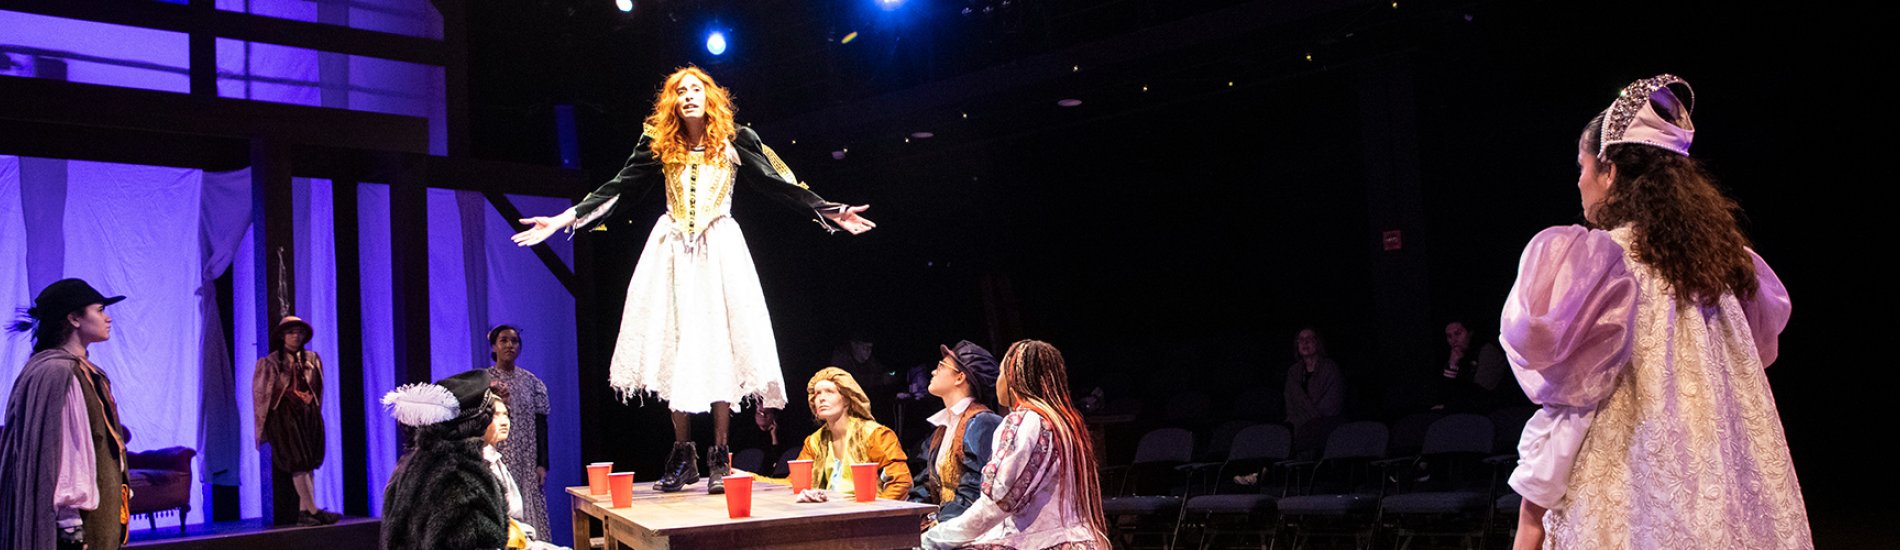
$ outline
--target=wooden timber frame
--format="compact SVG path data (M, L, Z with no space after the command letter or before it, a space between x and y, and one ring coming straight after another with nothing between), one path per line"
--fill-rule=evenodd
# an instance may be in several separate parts
M188 4L110 0L0 0L0 10L188 34L190 92L185 94L29 78L0 77L0 154L75 160L196 168L213 171L251 168L259 280L255 287L232 290L255 293L259 326L233 328L255 331L261 343L277 320L296 309L293 276L291 183L293 177L330 178L337 204L355 204L359 181L389 184L390 235L359 235L357 208L335 207L339 342L362 342L360 239L388 239L390 245L396 380L419 383L430 379L427 188L477 191L511 224L522 215L506 195L576 197L585 191L584 174L577 170L469 158L466 5L462 0L436 0L443 26L441 40L217 10L211 0L190 0ZM239 40L442 67L445 80L447 156L431 156L428 120L416 117L225 98L216 95L216 40ZM344 514L370 516L370 495L361 345L338 346L340 420L343 436ZM572 270L547 245L534 247L535 254L576 299L577 333L586 330L584 320L596 315L591 283L573 273L587 269L592 257L585 240L576 240ZM296 498L287 476L272 471L267 454L258 461L265 514L275 525L295 522ZM200 460L227 457L232 465L246 437L205 438ZM213 484L205 483L205 503L215 503ZM218 517L236 517L231 511L212 510ZM595 356L580 348L583 362Z

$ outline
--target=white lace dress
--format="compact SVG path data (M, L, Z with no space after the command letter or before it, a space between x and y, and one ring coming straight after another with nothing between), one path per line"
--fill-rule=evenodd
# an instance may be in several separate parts
M729 215L734 186L748 186L791 207L811 212L813 220L828 231L837 231L824 217L842 212L848 205L825 200L809 190L752 130L741 126L721 154L693 153L686 163L664 163L651 152L654 129L648 127L620 172L568 211L576 217L573 227L603 227L614 212L626 206L625 196L640 197L653 185L663 185L669 209L653 225L630 280L623 317L611 362L609 382L622 399L649 394L668 401L672 411L707 412L714 401L740 405L749 396L768 408L783 408L786 398L772 327L755 266L738 223Z
M655 221L630 281L617 344L610 363L610 384L623 395L647 392L667 401L672 411L707 412L713 402L740 403L743 397L758 396L767 407L782 407L786 400L774 335L757 272L738 222L730 216L730 201L737 174L729 162L707 162L698 152L691 164L665 166L668 212Z
M1526 498L1552 510L1545 516L1546 548L1572 549L1813 548L1805 506L1764 369L1777 355L1777 339L1791 312L1787 292L1768 265L1754 255L1759 291L1748 303L1728 294L1710 308L1677 301L1664 278L1630 254L1631 230L1599 231L1572 226L1545 229L1525 249L1516 283L1503 311L1500 340L1526 393L1543 407L1527 425L1519 443L1520 462L1509 483Z

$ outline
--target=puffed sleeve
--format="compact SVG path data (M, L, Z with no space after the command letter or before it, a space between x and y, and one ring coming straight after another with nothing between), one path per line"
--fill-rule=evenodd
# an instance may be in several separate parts
M887 427L879 426L873 432L868 445L872 447L870 454L879 465L881 488L879 498L890 500L904 500L912 485L912 478L906 455L903 451L895 433Z
M1519 382L1529 397L1539 404L1594 408L1613 389L1616 376L1628 360L1633 341L1638 283L1624 264L1624 249L1606 232L1570 226L1550 228L1536 235L1523 253L1517 279L1508 297L1500 319L1500 342Z
M1758 282L1758 290L1753 298L1741 304L1764 368L1773 364L1778 356L1778 337L1788 323L1791 313L1791 304L1787 290L1779 278L1759 255L1750 249Z
M1503 308L1499 341L1525 394L1542 406L1526 424L1518 443L1519 462L1507 482L1526 499L1546 508L1559 509L1567 492L1570 473L1599 403L1614 389L1616 376L1627 365L1633 342L1638 284L1624 262L1624 249L1606 232L1572 226L1550 228L1535 236L1522 255L1518 277Z

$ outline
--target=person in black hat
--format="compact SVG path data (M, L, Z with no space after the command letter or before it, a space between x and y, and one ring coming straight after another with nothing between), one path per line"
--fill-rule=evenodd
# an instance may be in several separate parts
M930 522L945 521L958 516L981 495L982 469L990 460L993 434L1002 417L991 411L995 397L995 385L999 370L995 358L984 348L965 339L953 347L940 346L942 357L931 374L928 391L943 401L944 409L928 419L936 427L924 454L928 465L917 473L908 501L941 505Z
M387 393L381 401L397 421L414 429L415 448L402 458L386 489L381 534L382 550L442 550L504 547L508 541L507 500L483 458L484 436L489 430L499 398L490 388L490 379L484 370L471 370L431 384L409 384Z
M337 514L323 509L315 505L313 472L323 463L325 456L325 431L321 408L323 393L322 362L317 352L305 348L314 334L311 325L296 316L285 316L270 333L270 353L256 361L253 380L254 444L260 448L269 442L273 467L290 475L299 501L298 525L307 526L333 524L341 517Z
M123 300L123 296L106 297L81 279L63 279L44 288L23 318L9 326L13 332L32 332L33 353L12 388L0 434L0 550L117 549L125 542L129 492L125 484L125 444L129 437L120 421L108 376L89 360L87 345L109 339L112 320L104 308Z

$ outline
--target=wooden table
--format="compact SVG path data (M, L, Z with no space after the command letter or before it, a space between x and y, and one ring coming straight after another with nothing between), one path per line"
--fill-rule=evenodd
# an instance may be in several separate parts
M607 549L725 549L744 548L795 549L906 549L918 546L922 519L938 506L882 499L862 504L834 491L831 501L820 503L797 503L789 485L760 478L754 481L751 518L731 519L727 513L724 496L706 494L702 483L679 493L662 493L652 490L652 483L637 483L630 508L611 508L608 495L588 495L586 486L568 488L574 509L575 546L581 549L589 540L593 526L602 524Z

